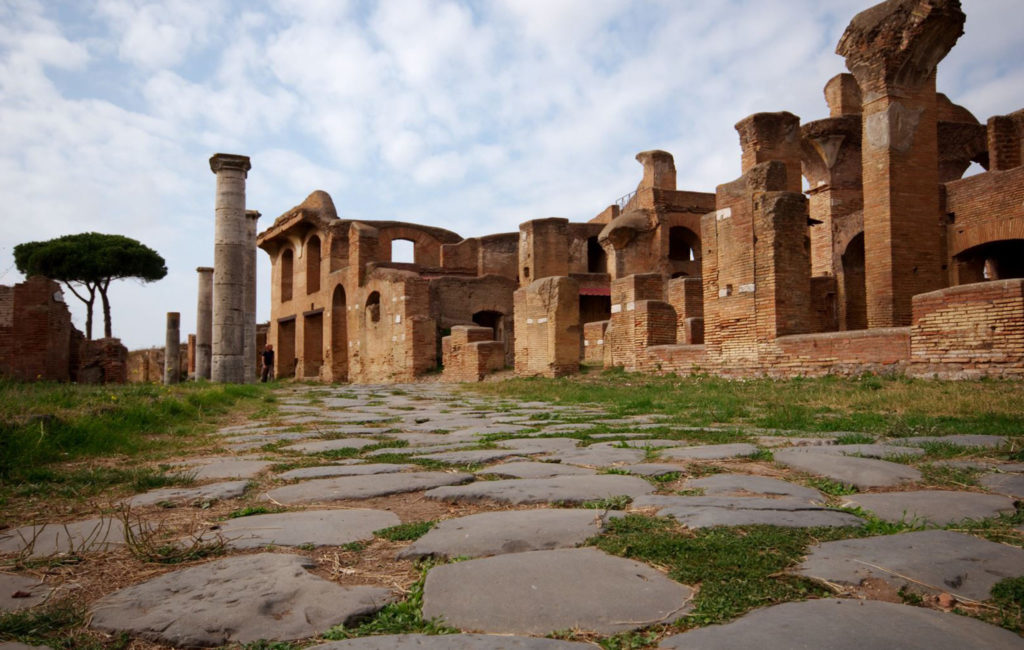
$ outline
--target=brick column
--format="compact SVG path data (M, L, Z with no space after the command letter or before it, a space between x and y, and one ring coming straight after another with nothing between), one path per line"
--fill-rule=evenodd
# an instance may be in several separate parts
M211 381L225 383L241 383L245 382L244 355L244 343L245 333L244 320L245 298L244 279L247 236L247 227L245 213L245 180L251 165L248 156L226 154L216 154L210 158L210 168L217 176L215 211L216 216L214 258L212 324Z
M855 16L837 46L836 53L844 57L862 92L864 220L868 327L907 326L911 321L911 297L917 294L941 288L945 285L939 206L938 147L935 81L936 68L963 32L964 16L957 0L902 0L878 5Z
M164 385L177 384L180 380L180 312L168 312L166 319L165 357L164 364Z
M196 366L195 375L196 379L211 379L212 306L213 280L214 267L197 267L198 276L196 342Z
M787 112L755 113L737 123L735 127L739 134L742 152L742 170L744 174L759 163L770 161L780 161L786 166L786 191L800 193L802 188L800 119L796 116Z

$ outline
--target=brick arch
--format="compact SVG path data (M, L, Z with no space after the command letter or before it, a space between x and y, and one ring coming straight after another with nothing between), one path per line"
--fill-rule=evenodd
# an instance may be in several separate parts
M1024 219L1007 219L998 221L994 220L967 227L962 230L958 229L953 232L950 238L948 255L952 258L972 248L985 244L1003 240L1024 239Z
M395 240L408 240L413 242L415 263L424 266L440 267L440 251L443 241L425 231L412 226L400 226L378 227L379 234L380 252L390 261L391 242Z

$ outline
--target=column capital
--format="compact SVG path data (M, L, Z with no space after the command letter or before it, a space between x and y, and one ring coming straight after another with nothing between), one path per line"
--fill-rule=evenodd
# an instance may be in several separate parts
M211 171L217 173L223 170L240 170L244 173L248 172L251 168L250 158L247 156L234 154L216 153L209 160Z
M210 273L214 272L214 268L212 267L201 266L196 268L196 271L200 273Z
M861 12L853 18L837 45L836 53L845 58L847 67L859 83L865 103L889 94L893 90L913 91L919 88L931 78L938 64L949 52L963 33L965 16L960 6L960 0L889 0Z
M258 220L262 216L260 212L256 210L246 210L245 215L247 217L254 220Z

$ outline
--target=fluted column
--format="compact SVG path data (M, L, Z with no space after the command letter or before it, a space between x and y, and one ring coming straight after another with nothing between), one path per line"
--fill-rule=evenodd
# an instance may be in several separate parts
M244 321L245 299L244 283L247 234L247 221L245 215L245 180L251 165L248 156L226 154L216 154L210 158L210 169L216 174L215 229L212 324L211 381L223 383L241 383L245 382L244 353L245 325Z

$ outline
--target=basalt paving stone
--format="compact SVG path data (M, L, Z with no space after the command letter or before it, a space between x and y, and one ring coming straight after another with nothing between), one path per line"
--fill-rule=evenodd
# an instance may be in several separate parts
M206 458L194 459L184 463L185 472L192 475L199 481L216 479L239 478L252 478L268 467L275 464L271 461L267 461L250 458Z
M288 427L273 425L267 425L256 423L248 423L250 424L235 425L218 429L217 433L221 435L230 436L254 434L262 434L282 431Z
M595 423L563 423L561 424L556 424L544 427L544 431L547 433L570 432L580 431L593 428Z
M866 578L880 579L892 585L895 591L904 587L935 592L948 592L954 595L977 600L989 599L991 587L1002 579L1024 575L1024 550L952 531L940 530L928 530L898 534L821 543L810 547L804 562L794 569L794 573L839 584L859 586Z
M570 548L578 546L604 529L605 519L600 512L592 509L556 509L546 509L488 512L443 521L398 554L399 559L415 559L425 557L449 558L454 557L475 557L561 548Z
M929 443L943 443L959 447L971 447L998 448L1006 442L1006 437L993 435L967 434L956 434L945 436L919 436L903 438L896 438L889 441L891 445L919 445Z
M491 434L511 434L518 433L532 427L510 424L487 423L479 425L471 426L452 430L451 433L456 435L469 433L480 436Z
M280 433L272 433L231 436L230 439L233 443L243 443L256 442L262 445L275 442L290 440L297 440L310 437L313 434L305 432L284 432Z
M986 461L962 460L938 460L930 464L937 466L949 467L963 469L989 470L996 466L994 463Z
M572 642L544 638L516 637L503 635L458 634L450 635L389 635L364 637L328 643L311 647L306 650L573 650L594 649L593 644Z
M306 511L257 515L230 519L219 524L213 532L223 537L230 548L245 549L257 548L270 545L295 546L310 544L317 546L336 546L356 541L373 539L373 531L401 524L397 515L388 511L364 509L338 510Z
M292 451L308 454L312 454L343 449L361 449L368 446L380 444L383 441L370 438L342 438L340 439L334 439L318 440L294 444L284 447L283 450Z
M51 592L51 588L37 579L30 576L4 573L0 573L0 613L14 611L28 608L44 602Z
M964 616L924 608L892 603L849 599L823 599L800 602L790 602L754 611L730 623L699 628L664 639L658 647L667 650L732 650L736 648L757 648L761 650L826 649L831 650L859 650L881 648L898 648L902 650L962 650L968 648L984 648L994 650L1020 650L1024 645L1020 637L1011 631Z
M984 476L979 479L981 485L994 492L1020 498L1024 497L1024 476L1014 473L998 473Z
M1013 499L998 495L940 490L925 490L882 493L857 494L843 497L845 505L858 506L873 513L882 520L894 522L921 522L942 526L968 519L983 519L1015 511Z
M27 552L29 557L37 558L66 553L99 552L124 544L124 523L118 518L96 518L63 524L48 524L22 527L0 532L0 553Z
M357 424L376 423L387 423L394 420L394 416L390 416L367 413L356 413L344 411L319 411L316 417L317 420L326 420L331 422L332 426L341 423Z
M741 474L716 474L710 476L688 480L686 488L701 488L707 496L734 496L746 494L759 494L771 496L780 496L793 497L812 503L824 503L825 497L817 490L794 484L787 481L767 477Z
M226 558L176 571L118 591L99 600L93 608L91 627L108 632L125 632L157 642L177 646L214 646L230 643L246 643L261 639L280 641L310 637L338 624L374 613L389 601L388 589L367 586L343 587L313 575L304 570L314 565L308 558L287 554L261 553Z
M803 448L791 448L774 451L774 460L790 468L826 477L864 490L876 487L890 487L921 480L921 474L916 468L883 460L869 459L807 450Z
M631 474L641 476L656 477L665 476L671 474L677 474L686 475L687 472L685 466L666 463L640 463L636 464L622 466L618 468Z
M611 634L674 620L689 611L692 589L670 580L649 566L630 560L611 556L592 548L515 553L433 567L426 576L423 597L423 619L440 617L449 625L468 631L543 635L559 630L573 629L604 634Z
M602 445L610 445L610 443L600 443L596 445L550 453L547 458L557 459L564 463L595 467L611 466L629 464L635 464L642 461L646 456L644 450L618 448L611 446L598 446Z
M560 502L565 503L578 503L621 496L637 497L654 491L654 487L644 479L618 475L595 475L591 476L561 476L539 479L512 479L492 481L479 481L472 484L431 489L424 494L428 498L456 502L475 502L483 500L491 500L511 504L526 504Z
M594 469L559 463L528 461L508 462L483 468L475 473L479 475L493 475L505 478L526 479L535 479L559 476L586 475L593 475L597 473Z
M327 477L368 475L375 474L383 474L401 472L415 468L415 465L405 464L375 463L368 464L332 465L300 468L280 473L278 477L285 480L322 478Z
M661 450L661 458L687 460L724 459L755 454L759 449L750 443L732 443L724 444L670 448Z
M769 448L786 447L803 447L807 446L814 447L834 444L832 438L806 437L770 436L758 436L756 439L758 445Z
M352 499L363 499L461 484L474 479L472 474L444 472L411 472L407 473L377 474L362 476L352 476L310 480L270 490L264 497L268 500L288 505L295 504L325 502Z
M826 527L859 526L864 520L849 513L810 504L803 500L791 498L776 499L752 497L673 496L649 495L633 499L632 508L657 508L657 515L671 517L689 528L764 524L786 527Z
M621 441L617 443L610 443L619 446L624 446L641 449L647 448L658 449L677 447L685 447L688 443L687 441L679 440L662 439L640 438L634 438Z
M482 449L480 450L453 451L424 454L417 454L414 458L432 460L446 463L455 464L485 463L521 455L523 453L515 450L499 449Z
M169 488L154 490L131 497L127 502L130 506L135 507L154 505L160 503L167 503L176 505L202 503L235 498L242 496L248 484L246 480L237 480L217 483L191 488Z
M516 438L499 441L497 444L502 447L513 449L528 454L553 452L576 449L579 447L580 440L575 438L555 437L548 438Z
M919 456L924 455L925 451L916 447L900 446L882 443L866 444L830 445L796 447L791 449L799 452L818 453L858 457L881 459L902 456Z
M1024 472L1024 463L1006 463L998 465L998 469L1005 472Z
M49 646L32 646L17 642L0 642L0 650L51 650Z
M411 456L423 454L462 450L479 443L468 441L466 442L434 445L430 445L415 447L388 447L370 451L363 455L368 458L377 456L395 454Z

